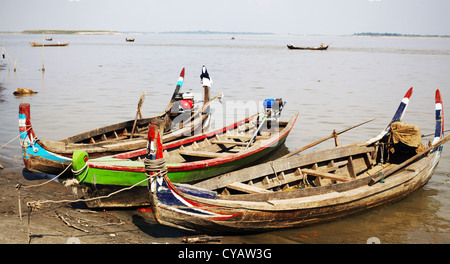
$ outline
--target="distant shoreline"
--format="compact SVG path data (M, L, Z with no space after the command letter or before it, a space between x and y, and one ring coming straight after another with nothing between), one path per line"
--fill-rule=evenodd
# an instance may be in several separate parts
M174 31L152 32L125 32L106 30L25 30L18 32L8 31L4 31L0 32L0 34L70 34L87 35L91 34L104 35L109 35L130 34L218 34L241 35L277 35L269 32L232 32L210 31Z
M99 30L25 30L20 32L4 31L0 32L0 34L53 34L51 35L60 34L69 34L88 35L90 34L95 35L109 35L124 34L122 33L117 31Z
M24 34L121 34L117 31L97 30L25 30L20 33Z
M390 33L379 33L367 32L363 32L361 33L354 33L353 36L373 37L396 37L419 38L450 38L450 35L430 35L410 34Z
M203 35L207 34L240 35L280 35L303 36L324 36L369 37L383 37L406 38L450 38L450 35L432 35L412 34L390 33L384 33L366 32L349 34L337 35L303 34L294 34L290 33L280 34L268 32L237 32L215 31L205 31L201 30L195 31L173 31L151 32L134 32L136 31L128 32L124 31L102 30L24 30L22 31L0 31L0 34L42 34L53 35L60 34L83 35L116 35L139 34L196 34Z

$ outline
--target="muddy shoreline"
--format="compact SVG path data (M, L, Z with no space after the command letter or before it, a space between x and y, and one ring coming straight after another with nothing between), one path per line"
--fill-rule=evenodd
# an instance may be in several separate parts
M0 162L4 167L0 172L0 244L63 244L70 243L93 244L181 244L183 237L193 235L157 224L151 214L141 212L137 209L119 210L91 210L86 208L83 203L49 203L33 209L30 215L30 222L28 226L28 211L27 202L48 200L57 201L66 199L73 200L81 198L73 192L72 187L65 187L59 182L53 181L38 187L28 187L49 181L48 178L36 179L33 174L24 170L22 166L0 158ZM22 220L20 220L17 183L21 183L20 193Z

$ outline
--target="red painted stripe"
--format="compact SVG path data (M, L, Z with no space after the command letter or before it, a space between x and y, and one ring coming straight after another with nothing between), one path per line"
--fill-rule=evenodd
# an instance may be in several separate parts
M439 89L437 89L435 95L435 102L438 103L443 104L443 103Z
M241 159L262 151L267 148L271 147L287 136L291 130L296 121L298 117L298 111L290 124L289 128L285 132L263 146L247 152L235 154L231 154L227 156L218 158L211 159L204 161L200 161L184 163L180 163L179 166L168 166L167 168L169 172L189 171L190 170L202 169L208 167L216 166ZM100 163L88 162L90 168L95 168L109 170L127 171L134 172L145 172L145 167L131 167L112 165L108 165ZM214 132L206 135L214 135ZM200 137L204 138L203 136Z
M184 78L185 74L185 68L183 68L180 74L180 77Z
M174 171L178 172L179 171L184 171L200 169L219 165L241 159L262 151L267 148L272 146L276 144L288 135L292 128L295 123L298 116L298 112L289 129L286 130L285 133L274 139L268 143L252 151L235 154L231 154L227 156L218 158L211 159L204 161L200 161L185 163L180 163L180 166L176 167L169 167L167 168L169 172Z
M200 217L202 218L206 218L214 220L226 220L235 216L243 214L244 213L224 213L218 212L213 209L218 208L222 208L224 207L201 203L188 199L185 194L177 189L168 178L165 174L164 178L170 190L174 192L182 198L186 203L187 203L194 207L191 209L197 209L213 213L214 214L221 215L223 216L218 216L214 217L206 216Z
M256 115L253 115L247 118L227 126L219 129L215 131L207 133L200 135L197 137L192 137L184 139L169 143L164 145L164 149L170 149L186 144L201 140L205 138L211 137L216 135L217 134L225 133L228 130L235 128L240 125L244 123L249 122L251 119L256 117Z
M163 149L170 149L181 146L182 145L202 140L202 139L214 136L217 134L225 133L228 130L233 129L242 124L250 121L251 119L256 117L256 114L235 123L222 128L216 130L212 132L200 135L196 137L191 137L184 139L178 140L174 142L170 142L165 144L163 144ZM112 157L119 159L129 159L145 155L146 153L146 148L145 148L137 150L128 152L115 155Z
M404 97L407 97L409 99L411 96L413 91L413 87L411 87L407 92Z

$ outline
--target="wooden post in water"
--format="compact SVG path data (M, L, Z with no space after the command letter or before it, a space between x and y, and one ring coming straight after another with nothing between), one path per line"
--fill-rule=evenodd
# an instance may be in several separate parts
M44 45L45 47L44 43L45 45L44 41L45 41L44 37L44 33L42 33L42 45L43 49L42 64L42 72L46 71L45 70L44 63Z

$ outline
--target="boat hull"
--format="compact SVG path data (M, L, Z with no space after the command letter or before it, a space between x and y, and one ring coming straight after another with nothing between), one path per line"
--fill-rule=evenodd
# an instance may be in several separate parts
M136 167L132 170L111 170L106 168L90 167L88 173L89 173L83 181L83 192L88 198L103 196L141 182L147 178L143 164L142 166ZM171 181L175 183L189 183L220 175L224 173L250 165L278 150L285 142L287 135L264 149L232 161L211 166L194 169L188 167L180 168L166 164L168 172L167 174ZM124 192L120 195L116 195L103 199L95 200L86 204L91 208L100 207L139 207L150 206L148 195L147 181L144 182L130 190ZM81 181L82 175L77 178Z
M107 195L115 191L131 186L135 186L128 193L135 192L140 193L148 191L147 184L147 176L145 172L145 166L144 162L131 160L130 156L137 157L137 153L126 154L122 154L110 157L105 157L86 161L88 156L86 153L76 151L73 157L73 170L78 172L75 173L78 180L82 185L85 196L89 198L93 198ZM274 136L247 150L241 153L231 154L222 157L176 164L166 163L169 178L175 183L190 183L209 178L240 168L250 165L265 157L270 155L283 145L298 116L298 112L291 119L284 128ZM88 202L88 207L126 207L149 206L148 195L140 195L132 195L138 197L131 200L116 195L93 202ZM176 149L185 144L189 144L203 140L208 137L214 137L227 131L235 129L241 125L245 125L257 118L257 114L252 116L221 129L195 137L180 140L164 146L164 149Z
M406 197L429 181L437 166L440 158L440 153L438 150L435 154L424 158L400 172L373 186L368 186L371 177L363 178L351 183L353 185L357 184L361 186L338 193L328 201L317 199L314 203L310 197L296 198L290 200L271 200L264 202L234 201L217 199L208 199L182 194L170 184L166 182L157 187L161 190L165 188L167 193L176 194L172 197L161 192L156 193L156 203L152 208L158 222L165 225L188 230L210 233L234 233L261 232L279 229L301 227L319 223L327 222L351 215L378 206L398 201ZM302 190L295 190L291 192L302 192Z
M152 121L164 120L166 124L164 128L165 133L163 137L163 144L183 137L187 137L201 130L203 125L209 118L209 111L203 112L199 110L193 113L193 122L186 123L184 127L174 130L171 127L176 125L171 122L177 118L185 120L189 120L191 113L187 112L181 113L175 109L176 98L182 86L184 78L184 68L181 73L171 99L165 110L158 115L150 117L130 120L102 127L81 133L58 141L44 140L40 139L36 136L31 123L30 108L30 104L26 103L19 104L19 121L20 141L22 149L24 165L30 171L57 175L65 171L64 176L71 176L72 174L68 168L71 164L73 151L78 150L86 151L93 158L107 156L134 150L145 149L147 144L146 135L139 134L139 127L143 132Z
M286 46L290 49L299 50L327 50L329 46L319 47L298 47L290 45L288 45Z

